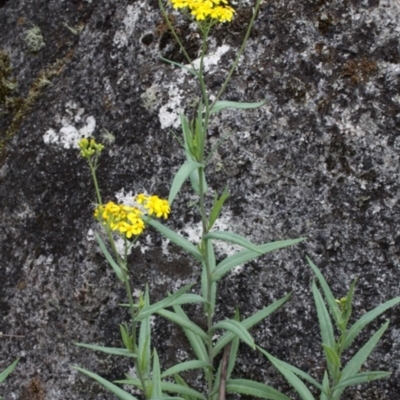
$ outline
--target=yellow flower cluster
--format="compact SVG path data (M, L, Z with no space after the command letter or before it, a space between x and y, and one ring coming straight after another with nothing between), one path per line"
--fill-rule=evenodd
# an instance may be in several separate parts
M138 194L136 198L137 203L142 205L147 211L150 216L154 215L158 218L162 218L167 219L170 212L170 208L169 204L167 200L161 199L157 195L148 196L144 194Z
M139 194L134 199L138 205L138 207L121 204L117 204L113 202L108 202L107 204L98 206L95 210L94 217L110 227L113 231L117 231L129 239L133 236L137 236L141 234L145 228L145 224L142 217L146 213L150 216L154 215L158 218L164 217L165 219L168 218L170 211L170 207L167 200L161 199L157 196L148 196L144 194Z
M134 236L140 235L143 231L145 227L144 222L141 217L142 213L138 208L121 204L117 204L113 202L108 202L107 204L98 206L94 212L94 216L101 221L109 226L112 230L117 231L121 234L125 235L128 239Z
M97 154L98 156L104 148L103 144L98 144L94 139L90 138L84 138L79 141L78 145L81 151L81 156L84 158L88 159Z
M232 7L228 6L228 0L170 0L172 6L176 9L188 9L192 15L196 20L201 21L205 20L209 18L216 21L221 22L230 22L233 18L235 11Z

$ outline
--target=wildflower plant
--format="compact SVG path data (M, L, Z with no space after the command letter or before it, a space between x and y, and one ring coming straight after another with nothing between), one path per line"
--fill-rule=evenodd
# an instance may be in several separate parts
M323 275L314 263L308 258L308 263L315 274L324 295L325 301L315 282L311 285L317 312L322 342L327 368L324 373L323 381L320 383L303 371L274 357L262 348L258 348L290 383L303 400L315 400L314 396L300 378L314 386L320 393L320 400L339 400L346 388L390 376L390 372L380 371L367 371L359 372L363 364L369 356L388 327L389 320L358 350L345 366L342 365L343 353L353 344L354 340L367 325L388 309L400 303L400 297L394 298L378 306L365 314L351 326L348 326L352 313L353 297L357 279L353 281L346 296L336 300ZM338 333L335 338L334 324Z
M229 195L227 188L220 195L215 194L212 206L208 209L206 199L208 192L205 170L217 145L206 155L208 126L212 115L229 107L244 109L261 107L266 102L246 103L220 101L244 48L260 4L258 0L243 43L222 87L215 96L209 95L204 77L204 61L207 51L207 38L214 24L232 21L234 10L227 4L227 0L192 0L184 1L172 0L168 5L182 10L186 16L196 23L202 35L203 44L199 64L194 63L189 57L167 15L164 4L160 2L161 9L174 36L188 60L190 67L163 59L168 62L190 71L198 81L201 94L194 119L181 114L182 146L187 158L173 179L168 200L161 199L154 195L137 194L131 204L103 203L97 181L96 170L103 147L93 139L82 139L79 145L82 157L88 161L95 187L97 204L94 215L106 232L111 252L100 236L95 235L106 258L126 290L130 320L120 325L121 338L125 348L111 348L90 344L77 344L84 347L116 355L130 357L134 363L136 376L130 376L116 383L134 386L141 391L145 399L162 399L166 398L211 400L222 399L226 393L239 393L280 400L284 397L272 387L252 381L231 379L240 341L255 349L255 342L248 330L283 305L290 298L289 294L242 321L238 311L232 318L219 321L215 321L215 313L218 283L229 271L238 266L272 251L296 244L303 239L286 240L258 245L235 233L216 231L213 228ZM128 274L135 272L127 266L127 255L130 246L137 241L146 226L151 226L194 258L202 266L200 294L190 293L193 284L184 287L155 304L151 304L148 286L140 294L138 301L134 302ZM195 359L180 363L162 372L156 349L152 350L150 317L156 314L178 325L183 329L195 355ZM188 178L197 197L202 229L200 241L194 244L155 219L165 219L170 215L171 207L183 184ZM95 379L121 399L137 399L133 395L91 371L76 367L80 371ZM220 240L242 246L242 250L218 263L216 260L214 242ZM203 306L206 329L202 328L191 320L182 306L187 303L199 303ZM182 378L181 372L198 368L204 379L204 393L189 386ZM122 256L118 253L114 237L115 233L123 238L125 245ZM223 331L216 343L213 339L216 331ZM223 358L218 367L215 360L222 352Z

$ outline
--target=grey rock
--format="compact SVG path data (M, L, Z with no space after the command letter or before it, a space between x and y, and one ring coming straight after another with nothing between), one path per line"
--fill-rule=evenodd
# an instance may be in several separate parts
M73 364L95 371L109 380L120 379L131 367L128 361L80 349L74 341L120 347L118 324L128 317L117 305L126 299L92 236L99 228L92 217L94 194L88 170L75 148L76 136L88 133L108 142L98 173L104 199L115 200L116 194L148 190L166 197L173 175L185 157L169 130L177 127L178 112L189 112L200 93L191 76L159 60L160 55L181 63L185 61L164 23L156 1L105 0L79 1L0 0L0 50L9 61L8 79L18 84L1 106L0 133L3 146L0 161L0 330L5 334L24 337L0 337L0 369L20 357L18 368L0 388L5 400L103 400L115 398L98 385L70 368ZM311 291L312 275L304 259L307 253L322 270L337 297L343 296L354 277L359 276L354 308L355 317L400 294L400 138L400 46L399 37L400 3L396 0L288 0L263 3L245 53L224 98L239 101L267 101L266 105L254 111L226 110L214 119L209 133L210 145L229 132L233 132L214 157L208 170L210 187L220 193L227 183L232 195L221 218L227 229L250 237L256 243L306 236L306 243L265 256L228 275L221 284L217 318L231 317L237 306L245 317L293 290L293 301L251 331L257 342L275 355L321 378L324 367ZM184 284L198 280L199 266L172 244L167 246L157 233L149 230L131 256L133 286L141 290L148 281L153 302ZM391 370L392 377L348 390L343 399L396 400L400 397L400 308L394 308L369 326L357 340L359 346L389 317L390 328L365 365L365 370ZM210 40L211 59L206 77L211 93L218 90L243 38L252 11L248 4L239 4L235 21L215 29ZM165 367L192 355L179 329L156 319L154 343ZM235 375L264 382L292 394L287 384L263 357L242 347ZM198 221L188 185L176 200L168 225L190 235ZM198 57L200 39L191 25L176 13L175 23L192 58ZM25 30L38 25L46 45L33 54L24 40ZM231 249L221 248L218 255L221 259ZM194 307L189 311L194 315L201 310Z

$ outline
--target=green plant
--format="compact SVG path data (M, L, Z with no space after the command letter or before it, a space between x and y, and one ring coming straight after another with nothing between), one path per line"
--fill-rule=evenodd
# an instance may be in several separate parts
M0 373L0 384L4 382L7 377L11 374L16 367L18 363L19 359L16 360L4 370ZM3 398L1 397L0 397L1 400Z
M359 372L362 366L388 327L389 320L372 336L343 367L342 362L342 356L344 351L350 347L363 328L384 312L400 302L399 296L382 304L365 314L349 328L348 326L352 311L353 297L357 279L353 281L346 296L338 300L335 299L326 281L320 271L312 261L307 258L309 264L316 276L325 297L325 303L320 291L315 283L311 284L318 317L323 349L327 366L322 383L318 382L307 373L274 357L263 349L258 348L284 376L297 392L303 400L314 400L313 395L299 377L311 384L320 392L320 400L339 400L346 387L357 385L374 380L381 379L389 376L390 372L378 371ZM335 337L333 325L336 325L339 336Z
M262 106L266 102L242 103L220 100L242 54L260 4L258 0L243 43L221 89L211 102L204 76L204 61L207 51L207 40L211 29L216 23L231 20L234 10L223 2L197 2L193 0L179 3L175 0L171 3L194 17L202 37L202 48L198 66L189 57L169 19L161 1L160 5L168 25L191 66L187 66L163 59L167 62L189 71L198 81L201 94L194 117L180 116L183 137L180 141L187 159L173 178L168 201L141 193L135 196L129 204L103 203L96 175L99 157L104 147L93 139L83 138L79 144L82 157L87 160L94 183L97 200L95 216L104 228L111 252L99 235L95 235L103 253L126 290L130 320L119 327L124 348L111 348L90 344L76 343L80 346L107 353L131 358L135 366L135 376L116 382L134 387L142 392L145 399L180 399L223 400L226 392L244 394L276 400L288 400L286 396L267 385L249 380L231 378L240 341L255 349L255 343L248 330L283 305L290 298L289 294L245 319L241 319L238 310L231 319L215 321L215 309L219 282L229 271L238 266L272 251L299 243L303 238L256 245L236 233L212 230L229 195L227 188L212 200L207 199L206 167L219 144L207 151L207 133L209 122L213 115L227 108L250 109ZM148 224L172 242L179 246L202 265L200 294L189 293L194 285L186 286L155 304L151 304L148 286L141 294L137 302L133 299L129 276L128 257L129 249L138 239L140 234ZM156 349L151 349L151 328L150 319L155 314L180 326L186 335L197 359L180 363L162 372ZM201 221L202 231L199 243L192 243L154 218L169 218L170 209L184 182L189 179L197 198L197 207ZM73 367L96 380L122 400L133 400L134 396L96 374L79 367ZM223 241L241 246L243 250L217 263L214 248L214 241ZM182 306L188 303L203 303L206 329L202 328L191 320ZM198 369L204 378L204 394L190 387L179 374L192 369ZM124 240L123 253L119 254L114 237L115 233ZM222 352L223 356L218 368L214 370L216 359ZM214 343L213 338L216 331L222 331L222 335ZM171 392L175 397L166 394Z

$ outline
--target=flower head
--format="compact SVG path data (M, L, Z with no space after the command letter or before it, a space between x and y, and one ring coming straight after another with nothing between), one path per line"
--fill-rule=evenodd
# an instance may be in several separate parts
M174 9L187 9L190 13L197 21L212 20L219 22L230 22L233 18L235 11L232 7L228 6L228 0L169 0Z
M81 151L81 156L84 158L89 159L95 155L99 155L104 148L104 145L97 143L96 142L93 138L84 138L79 141L78 145Z
M159 218L163 217L164 219L168 218L170 211L170 207L168 201L160 198L156 195L148 196L142 193L134 197L135 205L118 204L110 201L107 204L98 206L94 212L94 217L114 231L115 231L129 239L133 237L138 236L145 230L145 223L142 217L146 214Z

